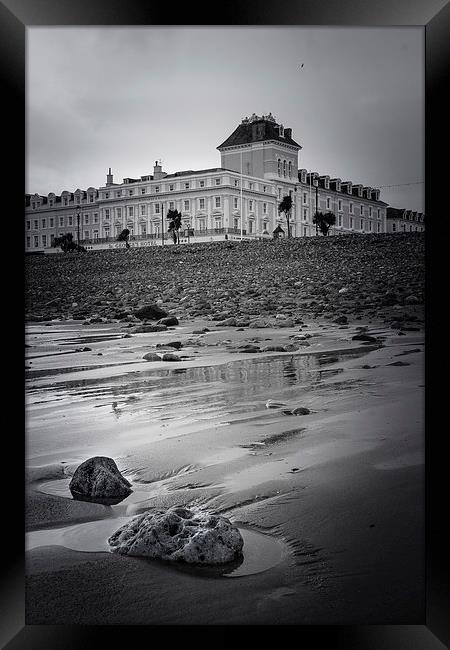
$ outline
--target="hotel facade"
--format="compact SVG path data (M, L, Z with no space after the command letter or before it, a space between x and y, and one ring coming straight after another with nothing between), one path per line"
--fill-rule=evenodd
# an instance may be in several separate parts
M89 249L124 247L115 240L122 229L129 228L131 246L160 245L172 241L167 232L167 211L176 209L182 214L181 242L199 242L229 239L256 239L271 238L278 225L287 236L286 216L277 209L285 195L291 195L293 204L290 219L291 237L305 237L317 234L313 219L315 212L334 212L337 223L330 229L330 234L387 232L387 204L379 199L380 190L298 167L298 157L301 146L292 139L292 130L277 123L272 114L260 116L254 115L244 118L232 134L218 147L221 157L221 166L212 169L182 171L169 174L156 161L152 173L138 178L126 178L120 183L115 183L110 168L104 186L46 195L30 194L25 195L25 252L54 253L60 250L53 246L54 239L71 231L74 240Z

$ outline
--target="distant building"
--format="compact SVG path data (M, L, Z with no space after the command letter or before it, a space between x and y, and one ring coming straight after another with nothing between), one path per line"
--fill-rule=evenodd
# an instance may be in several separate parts
M387 210L387 228L386 232L423 232L425 229L425 213L410 210L388 207Z
M221 156L221 166L216 168L181 171L170 174L163 171L161 164L155 162L152 173L135 178L124 178L122 183L115 183L110 168L104 186L49 195L27 194L25 198L25 250L29 252L56 252L52 245L55 238L71 231L75 240L90 249L124 246L114 240L125 227L130 230L130 244L134 246L161 245L162 233L168 241L166 215L169 209L177 209L182 215L181 242L209 241L220 239L261 239L287 228L285 215L278 212L278 207L284 196L289 195L294 199L289 228L293 237L311 236L317 233L311 219L316 211L332 211L337 218L329 234L356 232L377 233L386 232L386 204L379 198L380 190L299 168L298 158L301 147L292 137L292 130L277 123L272 114L259 116L245 117L231 135L217 147Z

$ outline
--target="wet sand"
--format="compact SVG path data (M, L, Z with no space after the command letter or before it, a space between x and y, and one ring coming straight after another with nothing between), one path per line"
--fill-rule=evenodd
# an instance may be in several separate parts
M401 337L385 326L370 324L368 333L380 338L374 346L351 340L361 320L342 328L324 321L307 323L308 344L294 352L247 353L237 348L244 343L283 345L299 334L299 327L278 329L216 328L209 322L190 322L163 333L122 336L127 330L118 325L81 327L77 322L30 325L27 334L27 457L28 468L26 624L364 624L413 623L423 619L424 544L423 332L413 331ZM104 531L117 529L124 518L154 507L165 507L179 503L225 514L237 525L255 535L244 546L244 557L255 572L234 576L96 551L95 542ZM133 486L133 493L120 504L110 507L73 501L67 486L78 463L96 454L112 456ZM181 362L145 362L142 355L167 341L183 341ZM283 413L300 405L309 408L310 415L296 416ZM269 398L287 405L280 408L265 408ZM279 556L271 543L257 545L263 536L279 545ZM191 334L205 325L213 331L200 335ZM265 558L270 566L258 571ZM85 345L90 351L74 352Z

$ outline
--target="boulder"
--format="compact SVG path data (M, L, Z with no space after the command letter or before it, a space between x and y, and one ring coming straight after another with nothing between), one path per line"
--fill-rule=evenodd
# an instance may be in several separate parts
M181 361L181 358L177 355L173 353L169 352L168 353L164 353L162 356L162 361L169 361L174 362Z
M354 336L353 335L352 340L358 341L371 342L377 342L377 340L375 337L365 334L358 334Z
M133 330L133 332L138 333L148 333L165 331L167 330L167 326L162 324L150 325L152 324L141 324L143 325L136 326Z
M158 321L157 325L174 326L179 325L179 323L178 319L174 316L168 316L163 318L162 318Z
M102 503L107 502L111 503L120 501L127 497L132 492L131 485L122 475L118 469L116 463L112 458L97 456L89 459L79 465L75 472L69 485L69 488L74 498L78 500L84 500Z
M154 352L148 352L150 353L146 353L143 357L144 360L149 361L162 361L161 356Z
M108 540L111 551L122 555L137 556L197 564L225 564L233 561L242 556L243 540L240 532L227 518L189 509L183 507L175 506L166 511L148 512L136 517L116 531Z
M218 322L216 326L217 327L236 327L236 319L232 317L230 318L224 319Z
M149 304L140 308L134 312L134 316L141 320L158 320L168 316L168 313L157 304Z

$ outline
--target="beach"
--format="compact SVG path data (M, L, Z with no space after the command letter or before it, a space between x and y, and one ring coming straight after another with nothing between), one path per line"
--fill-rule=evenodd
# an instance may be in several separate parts
M88 323L73 318L31 321L27 324L26 385L27 496L26 507L26 624L410 624L422 618L424 603L424 335L419 306L410 306L402 328L373 316L349 314L346 324L314 315L284 323L292 314L270 319L264 326L228 326L199 315L180 318L179 324L159 332L134 332L129 321ZM105 541L121 524L139 513L180 504L227 516L244 534L244 562L232 568L199 567L111 554ZM110 506L73 500L68 485L78 464L95 455L111 456L132 485L133 493L118 505ZM173 341L181 343L178 361L146 361L143 354L168 350ZM308 415L292 415L297 407L306 407ZM363 332L373 340L353 340ZM266 351L270 346L288 351Z

